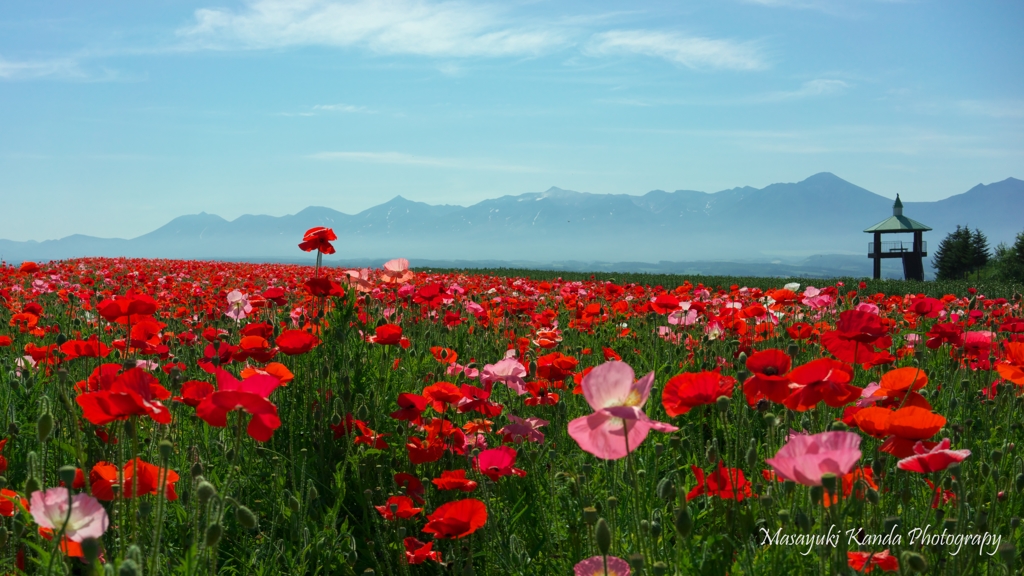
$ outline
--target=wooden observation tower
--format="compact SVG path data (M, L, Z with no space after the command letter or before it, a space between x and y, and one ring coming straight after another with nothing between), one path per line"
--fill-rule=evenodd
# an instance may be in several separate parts
M881 258L901 258L903 262L904 274L906 280L924 280L923 256L927 256L927 244L922 240L923 232L933 230L927 226L903 215L903 205L898 195L893 206L893 215L885 220L863 231L873 234L873 242L869 242L868 257L873 259L873 279L879 279L881 275ZM895 233L914 233L912 242L900 241L882 241L882 234L892 234Z

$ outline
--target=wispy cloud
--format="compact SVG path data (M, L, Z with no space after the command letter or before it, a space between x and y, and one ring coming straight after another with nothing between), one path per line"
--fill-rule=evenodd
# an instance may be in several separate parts
M850 16L857 14L857 8L870 4L904 4L913 3L918 0L740 0L744 3L770 7L808 10L814 10L833 15L843 15Z
M1018 100L963 100L956 103L956 107L962 112L969 115L975 115L986 116L996 118L1024 118L1024 101Z
M758 45L753 42L739 42L723 39L715 39L684 35L679 33L650 30L613 30L593 35L585 48L585 52L590 55L634 54L661 58L691 68L714 68L738 70L757 70L769 66Z
M397 152L338 151L340 152L322 152L311 155L311 158L321 160L331 160L366 163L415 166L471 170L514 172L546 172L546 170L531 167L490 162L486 160L436 157L415 155Z
M0 79L28 79L48 77L64 77L85 78L86 74L81 70L77 62L73 59L67 58L47 60L24 60L20 61L10 60L0 57Z
M207 8L196 10L194 24L178 30L178 35L193 47L221 49L244 48L253 49L311 45L345 47L363 47L382 54L406 54L441 57L497 56L536 55L565 44L568 40L556 29L536 24L510 25L502 10L495 6L479 5L459 1L431 2L424 0L366 0L344 1L318 0L250 0L243 9Z
M759 96L754 96L751 100L773 102L777 101L798 100L813 97L841 93L851 86L845 82L840 80L830 79L817 79L805 82L797 90L772 92Z
M373 111L366 107L340 103L336 104L318 105L313 106L314 111L338 112L349 113L373 113Z

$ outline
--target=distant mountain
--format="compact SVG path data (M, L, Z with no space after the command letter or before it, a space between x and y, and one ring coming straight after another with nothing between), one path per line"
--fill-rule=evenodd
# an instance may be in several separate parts
M811 267L816 271L861 269L868 275L867 243L871 238L861 230L890 216L893 200L870 192L829 173L820 173L797 183L773 184L761 189L746 187L711 193L683 190L672 192L656 190L640 196L620 194L591 194L560 189L489 199L467 207L418 203L401 196L352 216L324 207L310 207L288 216L245 215L231 221L205 213L177 217L159 229L133 239L103 239L79 235L43 242L0 241L0 257L8 261L61 259L82 256L110 256L266 260L296 260L304 256L296 246L305 230L314 226L332 226L338 235L336 261L404 256L415 261L469 261L555 263L678 263L743 261L753 263ZM932 252L940 240L960 223L983 229L993 246L1002 241L1010 242L1024 226L1024 181L1011 178L935 202L906 202L905 214L934 228L924 236Z

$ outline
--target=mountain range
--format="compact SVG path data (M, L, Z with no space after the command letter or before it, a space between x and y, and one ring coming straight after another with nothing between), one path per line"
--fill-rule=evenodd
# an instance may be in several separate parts
M800 182L773 184L763 188L743 187L712 193L684 190L672 192L657 190L641 195L581 193L554 187L546 191L485 200L471 206L433 205L397 197L351 216L326 207L311 207L287 216L243 215L231 221L208 213L180 216L154 231L132 239L109 239L78 235L40 242L0 240L0 257L9 262L60 259L83 256L115 256L280 261L298 261L307 255L296 248L304 231L313 226L331 226L338 235L338 253L324 262L346 264L371 259L406 257L414 263L527 263L547 267L559 262L575 262L574 267L606 269L610 263L667 267L665 263L687 264L737 262L814 268L814 275L827 274L829 269L870 272L865 229L892 214L893 199L880 196L829 173L819 173ZM904 214L934 229L924 235L932 254L944 236L959 224L982 229L992 245L1011 241L1024 227L1024 181L1010 178L934 202L904 202ZM899 269L887 267L890 276Z

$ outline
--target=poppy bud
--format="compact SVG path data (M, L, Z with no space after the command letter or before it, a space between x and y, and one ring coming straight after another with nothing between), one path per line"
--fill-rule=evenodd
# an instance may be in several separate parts
M871 468L873 473L875 477L881 476L885 468L884 461L880 458L875 458L871 464Z
M634 554L630 556L629 563L632 568L638 573L642 572L645 564L644 557L640 554Z
M902 556L902 560L901 564L910 568L914 572L926 572L928 565L925 559L922 555L909 551L905 551Z
M808 415L804 414L800 421L800 425L801 429L805 431L811 429L811 423Z
M595 539L598 549L602 556L607 556L611 546L612 540L612 533L610 528L605 520L602 518L597 521L595 528Z
M223 528L221 524L217 523L216 524L212 524L207 527L205 535L205 543L207 547L215 546L219 541L223 533Z
M891 532L896 529L899 525L900 521L900 517L887 517L883 519L883 532L887 534Z
M713 465L718 462L718 452L717 447L713 442L707 446L705 455L707 462Z
M766 494L759 496L759 501L763 507L771 507L774 501L771 495Z
M334 412L331 417L331 425L335 427L341 426L342 418L338 412Z
M17 422L13 421L8 424L8 436L17 436L19 433L19 426Z
M822 502L824 494L824 488L821 486L810 486L810 496L811 500L814 505L818 505Z
M1003 452L999 449L995 449L990 452L990 459L993 464L999 464L1003 456Z
M5 476L0 476L0 491L8 486L8 482Z
M37 430L37 437L40 443L44 443L49 437L54 425L54 419L52 413L50 413L47 406L46 411L41 414L38 419L36 424Z
M640 521L640 530L641 534L646 535L649 533L650 527L650 522L645 519Z
M958 398L954 397L950 399L949 404L948 404L951 411L956 410L959 404Z
M832 431L848 431L849 429L847 425L843 422L839 420L831 422L830 427Z
M199 483L196 490L200 505L205 505L210 499L216 495L216 489L212 484L204 480Z
M124 560L121 564L118 571L118 576L137 576L139 572L138 566L134 560L129 558Z
M783 509L778 512L778 517L780 521L783 525L788 524L790 520L790 511Z
M810 519L803 511L798 509L795 515L795 522L799 529L806 533L810 531L812 525Z
M1021 519L1019 516L1015 516L1010 518L1010 524L1013 529L1017 529L1021 524Z
M290 495L287 501L287 504L290 510L294 512L298 512L301 505L298 499L294 495Z
M584 463L581 468L583 473L588 476L591 474L593 468L591 464L589 463Z
M880 498L879 492L873 488L869 488L866 494L867 500L873 505L878 505Z
M658 497L663 500L672 500L675 496L675 489L670 479L666 477L658 481L656 493Z
M786 495L790 495L794 492L796 484L794 481L788 480L783 481L783 490Z
M173 452L173 444L169 441L165 439L160 442L158 448L161 457L165 460L169 459Z
M597 522L598 518L598 513L595 507L586 507L583 511L583 518L586 524L592 526Z
M999 545L997 551L1000 558L1009 569L1012 574L1013 566L1016 556L1016 550L1014 544L1008 541Z
M363 576L375 576L375 571L371 568L366 568L363 573Z
M799 345L795 342L791 342L787 348L787 352L789 356L794 357L798 354L799 350Z
M685 537L689 535L693 526L693 522L687 507L685 505L675 510L674 527L678 534Z
M682 447L682 442L680 436L674 435L669 437L669 446L674 450L678 450Z
M140 518L146 518L152 511L152 503L148 501L139 501L138 508L138 513Z
M1018 473L1015 479L1015 487L1018 492L1024 493L1024 473Z
M652 537L656 540L661 536L662 532L662 528L660 523L656 521L651 521L650 526L650 533Z
M30 494L37 491L41 490L42 488L41 484L38 478L34 476L30 476L27 480L25 486L25 493Z
M776 415L771 412L765 412L763 417L765 424L769 427L775 427L777 423L777 419Z
M192 466L190 470L191 475L194 479L202 475L203 471L203 466L201 462L197 461Z
M749 379L750 373L745 370L739 370L736 374L736 378L739 382L743 382L747 380L748 377Z
M904 487L900 493L900 497L903 504L910 504L913 495L909 487Z
M74 482L77 470L76 466L69 465L60 467L57 474L66 487L71 488Z
M258 520L255 514L246 506L237 506L235 513L235 517L239 524L246 528L251 530L256 528L258 524Z
M831 494L836 494L837 483L838 477L833 473L826 473L822 475L821 481L823 488L827 490Z
M989 476L992 470L992 469L988 462L983 461L980 467L981 476L985 477Z
M614 510L616 509L619 502L619 501L616 497L612 496L606 499L607 505L610 510Z
M749 467L753 467L757 464L758 460L757 448L752 440L751 445L746 452L745 457L746 462Z
M728 411L731 400L731 398L727 396L719 396L716 401L716 405L719 411L723 413Z
M956 518L948 518L944 520L943 529L950 532L954 532L957 528L958 522Z
M661 561L657 561L652 566L652 572L653 576L664 576L667 572L668 568L666 564Z
M9 532L5 526L0 525L0 549L5 548L7 543L9 539Z
M664 444L660 443L655 443L654 447L656 456L660 456L664 453L665 449L665 448Z

